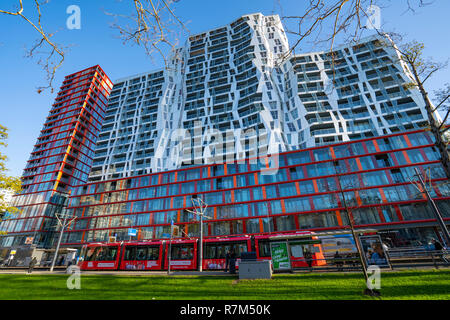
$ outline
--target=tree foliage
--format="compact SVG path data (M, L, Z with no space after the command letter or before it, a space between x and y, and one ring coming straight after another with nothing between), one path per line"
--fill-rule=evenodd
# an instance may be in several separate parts
M0 189L8 190L16 193L21 190L21 182L20 178L8 176L7 173L8 170L6 166L7 157L0 152ZM4 195L0 194L0 214L2 219L8 216L4 214L7 212L11 215L20 213L18 209L10 206L6 203ZM8 137L7 128L1 125L0 126L0 147L6 147L7 145L6 141Z

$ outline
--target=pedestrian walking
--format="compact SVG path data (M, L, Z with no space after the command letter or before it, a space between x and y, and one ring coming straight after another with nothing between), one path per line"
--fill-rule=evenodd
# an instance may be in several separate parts
M64 256L61 256L61 257L58 264L60 266L62 266L64 261Z
M233 248L230 252L229 269L231 274L235 274L236 272L236 255Z
M434 246L434 249L437 251L441 251L443 248L442 244L438 241L436 239L432 239L432 242Z
M340 255L338 251L337 250L334 256L335 264L337 267L338 271L342 271L343 269L343 264L344 264L342 260L342 256Z
M305 260L308 265L308 266L310 270L311 272L312 270L312 263L313 259L311 251L309 251L309 250L305 248L304 255Z
M32 273L33 269L35 266L37 262L37 261L36 257L32 257L34 258L30 261L27 273L30 274Z

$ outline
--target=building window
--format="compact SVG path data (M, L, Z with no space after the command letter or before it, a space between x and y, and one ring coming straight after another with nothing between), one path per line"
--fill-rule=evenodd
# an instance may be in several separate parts
M414 203L416 204L400 205L399 207L404 219L409 221L414 220L423 220L434 219L434 215L432 214L432 210L430 206L426 203Z
M293 215L290 215L286 216L276 217L277 232L278 231L287 231L294 230L296 229L294 217Z
M326 228L339 226L337 220L335 213L331 212L325 212L327 213L304 214L298 214L299 228L302 229L325 228Z
M287 213L294 212L310 211L312 209L311 208L308 196L304 198L284 199L285 204L285 208Z

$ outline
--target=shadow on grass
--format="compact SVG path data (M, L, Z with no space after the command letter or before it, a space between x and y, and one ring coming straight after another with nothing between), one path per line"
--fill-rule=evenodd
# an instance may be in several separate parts
M444 299L448 300L450 297L450 285L430 284L425 284L423 285L406 285L394 286L390 287L382 286L381 291L384 299L410 299L413 297L417 297L421 299Z
M98 299L102 300L117 299L190 299L194 300L223 299L273 300L320 299L336 300L347 299L377 299L363 295L364 285L362 274L296 274L282 275L278 274L271 280L245 280L232 284L238 277L208 276L136 276L114 275L81 275L81 290L68 290L66 286L67 275L0 275L0 299ZM424 271L388 272L382 274L382 299L405 299L419 297L425 299L448 299L450 290L450 270L438 271Z

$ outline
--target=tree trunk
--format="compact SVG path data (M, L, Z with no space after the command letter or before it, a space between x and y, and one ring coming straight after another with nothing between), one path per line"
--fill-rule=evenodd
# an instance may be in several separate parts
M447 145L442 136L440 129L439 130L440 124L436 120L433 114L433 108L432 104L424 87L422 82L420 80L414 65L410 65L413 71L416 82L420 92L424 100L427 114L430 125L430 130L434 136L436 141L436 146L438 149L441 156L441 161L443 165L447 178L450 179L450 158L448 150Z

